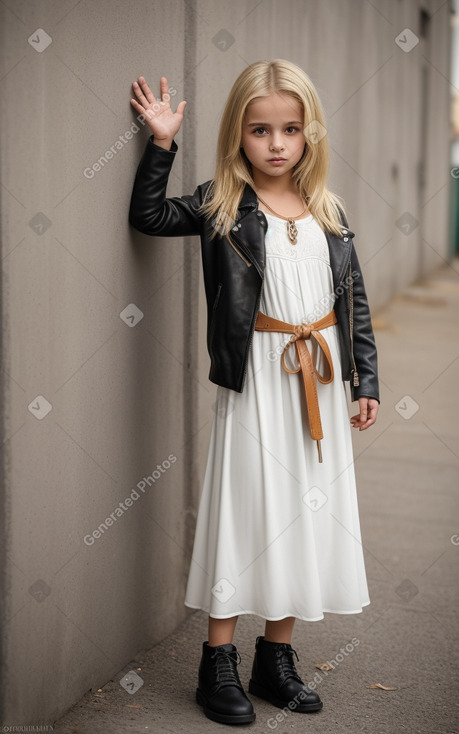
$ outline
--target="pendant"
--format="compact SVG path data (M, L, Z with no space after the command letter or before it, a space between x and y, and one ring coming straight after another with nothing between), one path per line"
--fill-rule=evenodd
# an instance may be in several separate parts
M297 239L298 231L295 222L293 218L288 218L287 223L287 231L288 237L291 242L293 245L297 244Z

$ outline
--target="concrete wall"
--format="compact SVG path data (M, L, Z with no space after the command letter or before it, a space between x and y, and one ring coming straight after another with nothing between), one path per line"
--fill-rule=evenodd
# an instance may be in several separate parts
M127 218L133 175L149 134L144 128L125 138L136 116L129 103L132 81L143 73L156 91L161 73L188 103L169 189L171 195L189 192L212 175L219 115L232 82L248 63L263 58L286 57L305 68L318 87L327 115L332 161L329 186L345 198L373 309L387 301L395 291L447 258L449 51L449 3L388 0L371 4L358 0L299 1L153 0L88 0L82 2L21 1L0 4L3 115L1 166L3 358L2 540L4 549L2 662L5 724L50 724L88 689L100 687L142 649L164 638L187 614L183 599L211 422L215 386L207 380L208 362L205 346L205 312L198 240L153 240L130 229ZM420 6L430 12L429 35L406 54L394 40L407 27L419 36ZM91 178L87 171L122 135L124 140L110 160ZM116 517L100 538L85 539L111 514ZM132 492L132 506L119 507ZM417 174L424 165L424 187Z

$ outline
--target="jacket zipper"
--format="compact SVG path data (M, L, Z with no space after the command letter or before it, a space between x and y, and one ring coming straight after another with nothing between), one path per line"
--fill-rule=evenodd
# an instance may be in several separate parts
M212 312L212 322L210 327L209 338L209 342L210 350L212 354L212 359L214 359L213 352L213 339L215 331L215 313L218 305L223 284L219 282L216 295L214 299L213 307Z
M227 233L226 238L231 246L234 250L245 263L247 267L251 267L253 265L252 264L242 253L234 244L229 237Z
M255 328L255 324L258 314L261 298L263 286L263 278L262 283L259 294L257 300L255 311L255 317L252 321L251 329L252 328L248 346L246 353L245 364L242 383L242 387L244 387L248 366L248 362L250 350L254 335Z
M353 366L353 386L356 387L360 385L358 372L356 366L354 355L353 323L353 284L351 264L351 259L349 262L349 278L350 300L349 322L350 334L351 357Z
M257 299L254 318L252 320L251 329L251 333L245 357L245 365L242 380L242 387L244 386L248 367L248 362L250 350L254 336L255 324L258 314L261 298L264 278L264 274L260 273L262 283L261 284L260 291ZM235 251L241 258L245 262L248 268L252 266L252 262L250 262L234 244L227 233L226 238Z

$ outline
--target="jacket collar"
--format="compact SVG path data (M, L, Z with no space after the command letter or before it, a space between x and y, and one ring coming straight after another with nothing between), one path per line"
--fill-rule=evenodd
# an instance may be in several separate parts
M256 194L252 187L246 182L241 200L239 204L239 210L254 210L258 208L258 202Z
M264 271L265 259L264 234L267 228L267 220L262 211L258 209L258 202L256 194L252 187L246 182L238 210L235 226L231 232L241 243L255 266L260 273ZM330 266L332 270L334 285L335 289L343 280L346 274L346 268L349 262L352 243L353 233L347 226L343 225L341 238L332 232L327 230L325 234L329 248Z

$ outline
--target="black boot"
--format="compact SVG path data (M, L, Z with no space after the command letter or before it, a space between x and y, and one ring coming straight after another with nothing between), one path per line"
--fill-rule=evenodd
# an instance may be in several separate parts
M287 706L293 711L300 712L310 712L322 709L323 704L318 694L303 683L296 670L293 658L294 653L298 659L296 651L287 643L277 643L268 641L262 636L258 636L256 642L256 650L252 670L252 675L249 685L249 692L270 702L281 709Z
M196 691L196 699L198 704L203 706L204 714L210 719L219 723L232 724L241 724L253 722L256 717L252 704L245 694L240 681L236 665L240 662L240 656L233 644L226 644L214 647L209 646L207 641L203 643L202 656L199 668L199 686Z

